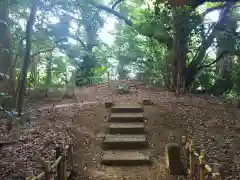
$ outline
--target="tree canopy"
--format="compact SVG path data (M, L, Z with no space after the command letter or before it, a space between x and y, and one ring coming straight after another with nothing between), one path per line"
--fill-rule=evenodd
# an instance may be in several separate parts
M238 75L240 71L239 56L239 24L240 14L238 2L210 0L206 1L190 0L183 1L145 0L54 0L2 0L0 6L0 29L2 36L0 43L1 47L0 58L0 73L10 76L8 82L1 91L9 93L16 97L18 111L21 112L24 96L26 89L44 88L47 96L50 87L59 87L63 85L82 86L106 81L107 72L117 72L113 74L119 78L136 77L148 83L165 86L179 94L187 91L200 92L208 92L219 96L238 97L240 92L239 84L240 79ZM111 26L110 32L106 32L106 26ZM112 38L114 42L109 42L107 38ZM101 35L105 29L105 38ZM111 25L109 19L115 20Z

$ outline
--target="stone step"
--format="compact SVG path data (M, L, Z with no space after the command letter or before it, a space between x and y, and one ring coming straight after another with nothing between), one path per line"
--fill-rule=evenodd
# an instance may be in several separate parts
M137 149L144 148L148 147L147 139L145 135L114 135L109 134L105 135L102 146L106 149Z
M117 104L111 108L111 113L136 113L143 112L143 107L139 104L135 103L137 104Z
M144 132L144 123L108 123L107 125L107 129L110 134L143 134Z
M144 122L144 115L141 113L114 113L110 114L108 121L109 122L117 122L121 123L121 122L125 123L136 122Z
M120 166L135 165L147 165L151 164L151 162L149 156L139 152L133 151L104 151L101 157L101 164L106 165Z

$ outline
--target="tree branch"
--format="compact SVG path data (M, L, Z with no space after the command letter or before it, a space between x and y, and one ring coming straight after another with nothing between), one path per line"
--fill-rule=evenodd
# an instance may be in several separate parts
M31 59L36 56L42 53L50 52L54 50L56 48L54 45L54 47L42 50L41 50L37 52L32 54L30 58Z
M132 27L140 34L144 36L146 36L155 39L160 43L164 43L165 44L169 47L171 47L172 41L172 39L170 35L165 32L163 33L159 32L159 31L156 33L152 31L147 31L142 29L141 25L138 27L134 26L133 22L125 16L120 13L121 12L116 11L113 9L104 5L99 4L92 2L92 5L98 9L103 10L109 13L114 15L120 19L124 20L126 24Z
M235 3L233 2L228 2L226 6L227 7L224 7L220 14L219 20L215 23L213 28L211 32L207 38L203 39L202 44L198 51L194 57L194 58L188 66L187 71L187 75L185 76L189 77L186 79L186 86L190 86L194 80L198 72L199 72L198 69L201 63L202 62L207 50L211 45L213 43L214 39L217 35L219 31L218 28L223 23L224 19L224 17L228 14Z
M112 9L116 9L115 8L118 4L122 2L122 0L116 0L112 6Z
M105 10L105 11L114 15L120 19L124 20L127 25L132 26L133 24L133 22L125 16L111 8L104 5L99 4L95 3L92 3L92 5L98 9Z
M227 3L223 3L225 4L222 4L218 6L209 8L202 13L201 14L203 17L207 15L207 14L213 12L211 11L219 10L225 7L226 7Z
M63 40L61 39L57 40L55 40L53 47L47 49L41 50L32 54L30 58L31 59L36 56L42 53L50 52L54 50L56 47L57 43L61 42Z
M199 48L199 49L193 59L189 66L189 67L196 68L201 62L205 55L206 51L211 45L212 44L214 39L216 36L218 31L218 27L223 23L224 18L230 11L230 10L234 4L232 3L227 3L227 4L222 11L220 15L220 16L219 20L215 23L211 32L207 38L203 40L202 44Z
M212 62L206 65L205 65L198 67L198 70L202 70L201 69L209 67L218 62L225 54L230 53L226 50L224 51L222 51L220 55L216 58L217 59Z
M218 6L209 8L202 13L201 14L203 17L207 15L207 14L212 12L216 10L220 10L227 6L227 3L223 3L225 4L222 4ZM232 8L236 8L240 7L239 5L235 5L237 6L233 6Z
M77 40L77 42L78 40L83 47L85 51L86 50L87 50L86 46L83 40L78 37L78 36L71 35L68 37L70 37Z

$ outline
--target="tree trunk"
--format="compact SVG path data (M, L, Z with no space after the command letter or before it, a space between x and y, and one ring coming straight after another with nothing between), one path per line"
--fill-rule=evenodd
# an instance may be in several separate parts
M26 78L28 70L30 58L31 46L31 36L33 28L34 21L38 5L38 4L40 0L33 0L32 4L29 18L27 22L26 29L26 44L25 55L23 65L21 71L21 76L19 84L19 90L16 105L16 109L19 115L21 115L23 106L24 99L24 95L26 90Z
M204 39L202 45L197 53L197 54L188 67L186 69L187 47L187 42L189 34L192 30L189 24L188 25L191 13L197 6L201 4L206 1L199 1L195 0L190 3L190 0L187 2L190 6L186 7L188 8L180 6L176 7L176 3L172 3L173 13L173 25L174 39L168 33L159 31L155 32L148 29L147 30L140 26L135 25L134 23L125 16L118 12L106 6L96 3L92 3L92 5L99 9L104 10L112 14L125 21L126 24L133 27L141 34L148 37L156 39L160 43L164 43L169 49L169 54L168 58L171 63L171 86L173 89L177 89L177 86L184 91L185 87L190 87L199 71L199 66L205 56L206 51L211 45L221 25L221 17L229 13L230 10L235 3L236 2L228 2L224 4L224 8L221 14L220 20L216 23L213 29L208 37ZM218 0L210 0L215 2ZM177 44L180 43L180 45Z
M39 81L37 80L39 79L38 74L38 69L37 71L38 67L38 63L40 58L40 55L36 55L38 56L34 57L33 65L34 79L34 88L36 88L38 84Z
M5 0L0 2L0 32L1 36L0 41L0 72L9 76L9 78L8 80L6 79L3 85L0 86L4 86L4 91L12 95L14 95L15 91L15 87L14 70L11 66L12 64L12 52L11 54L12 43L11 36L8 25L9 19L9 0Z
M48 95L49 90L52 80L52 53L50 53L50 54L47 58L47 71L46 75L47 74L46 78L46 82L45 97L49 96Z
M9 3L8 0L3 0L0 4L0 31L1 35L0 42L1 49L0 56L0 72L4 74L10 75L8 71L11 65L11 43L9 31L8 24L8 19L9 11L8 7Z
M185 91L185 81L186 75L185 77L186 71L187 54L188 46L187 44L188 40L190 31L188 25L190 16L189 18L188 12L189 13L186 9L186 11L179 7L174 7L172 13L173 11L173 22L174 40L172 49L170 51L170 56L172 63L172 89L176 91L177 94L182 93Z
M78 78L78 82L76 82L77 86L78 84L86 85L90 83L91 83L91 77L93 77L92 68L93 70L95 62L92 51L94 46L96 45L97 29L93 23L91 22L94 20L94 16L96 16L88 11L92 9L91 8L89 5L87 5L83 7L82 11L82 15L83 19L82 24L83 24L86 35L86 44L85 46L86 54L83 58L83 63L81 63L78 71L80 70L81 77L80 78L80 84ZM77 75L78 77L80 76L78 75Z
M171 83L170 76L171 78L170 73L170 67L171 65L167 57L166 62L166 64L163 75L164 81L165 88L166 86L169 90L170 88Z

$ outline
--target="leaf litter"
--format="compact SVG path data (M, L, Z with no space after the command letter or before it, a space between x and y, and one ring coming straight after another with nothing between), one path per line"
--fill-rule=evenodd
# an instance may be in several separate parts
M55 161L54 147L57 144L67 145L72 140L75 144L76 167L80 173L77 179L90 179L103 180L122 179L123 178L132 180L139 179L174 179L175 177L168 176L165 168L164 157L164 148L167 142L170 130L177 138L184 134L195 138L197 147L204 148L207 162L221 164L220 172L223 179L240 179L240 127L239 123L240 111L227 106L220 100L214 97L208 96L197 96L190 93L180 97L176 97L173 93L169 92L163 88L155 89L141 85L140 90L127 94L121 95L109 92L106 85L102 85L82 91L77 89L76 96L78 97L71 101L63 99L54 105L47 103L41 103L41 107L37 107L37 102L31 107L35 108L28 108L30 116L35 117L33 122L24 125L14 124L11 130L7 131L5 127L5 120L0 120L0 141L25 139L9 146L2 146L0 150L0 179L5 180L19 179L36 175L41 172L39 160L42 157L51 164ZM101 153L100 144L101 138L105 132L105 124L108 113L104 108L103 103L110 100L117 102L140 102L142 98L150 97L153 104L145 107L146 124L148 132L149 142L151 145L150 153L153 158L154 165L150 167L139 167L125 168L105 167L100 165L98 161ZM77 103L73 101L77 99Z

